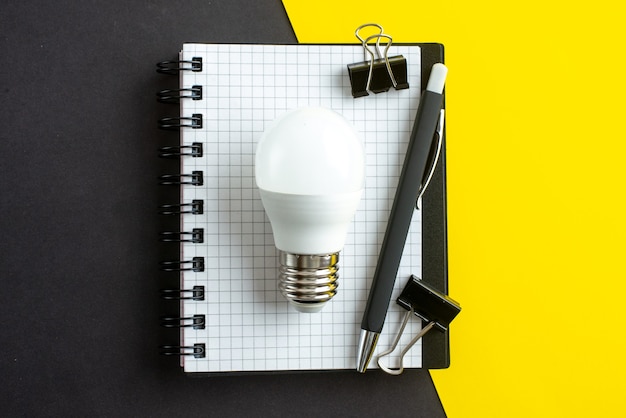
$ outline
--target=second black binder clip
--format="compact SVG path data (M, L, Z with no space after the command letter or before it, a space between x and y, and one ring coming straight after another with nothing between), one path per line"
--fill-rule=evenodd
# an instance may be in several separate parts
M392 37L384 32L382 26L374 23L367 23L358 27L355 32L355 35L362 44L364 51L369 58L364 61L351 64L347 66L352 89L352 96L355 98L369 95L369 92L378 93L386 92L393 86L396 90L409 88L407 77L407 60L401 55L389 57L388 51L392 43ZM360 36L359 32L364 28L369 26L377 27L380 32L364 39ZM383 54L380 49L381 37L387 40ZM377 58L369 45L374 39Z
M388 374L399 375L403 372L403 358L413 345L429 331L434 328L442 332L447 331L450 322L457 316L461 309L460 305L448 296L438 291L415 276L412 275L396 302L407 311L399 331L390 349L382 353L378 357L377 362L379 367ZM396 348L399 342L410 317L414 315L418 316L423 322L422 330L403 348L400 354L399 367L394 369L386 366L381 363L381 359L393 352Z

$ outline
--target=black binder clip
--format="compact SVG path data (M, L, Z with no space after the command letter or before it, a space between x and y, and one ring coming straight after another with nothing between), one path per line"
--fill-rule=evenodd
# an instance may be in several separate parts
M388 91L393 86L396 90L403 89L407 89L409 86L407 76L407 63L405 58L401 55L390 57L388 55L388 51L392 43L392 37L384 33L382 26L372 23L368 23L358 27L355 32L355 36L361 41L365 52L369 57L366 61L350 64L347 66L352 88L352 96L355 98L369 95L370 91L377 94ZM380 32L363 39L359 34L360 30L369 26L373 26L379 28ZM383 54L380 49L381 38L388 39ZM372 40L376 40L375 46L377 58L368 45Z
M382 353L378 356L377 363L382 370L389 374L398 375L403 372L403 358L413 345L429 331L434 328L442 332L447 331L450 322L457 316L461 309L460 305L448 296L436 290L415 276L412 275L396 302L407 311L399 331L390 349ZM392 369L382 364L381 359L394 351L401 337L409 319L414 314L423 320L423 328L402 350L400 354L400 364L398 369Z

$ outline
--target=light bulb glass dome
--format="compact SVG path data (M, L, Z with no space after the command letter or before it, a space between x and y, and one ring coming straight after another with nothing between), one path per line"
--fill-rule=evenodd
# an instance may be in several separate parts
M256 180L266 212L271 223L276 247L283 253L293 256L319 256L338 255L330 258L336 263L339 252L344 246L348 228L360 201L364 183L364 152L359 133L344 117L329 109L318 107L308 107L290 111L280 117L264 132L257 147L255 167ZM288 296L290 286L298 286L290 282L290 284L281 283L281 289L284 295L302 311L319 310L311 305L304 307L303 303L317 306L334 295L334 288L323 295L315 293L304 295L299 299ZM289 266L290 270L306 271L312 265L320 266L317 260L304 262L300 259L297 263L300 267ZM319 271L311 278L299 280L303 285L306 280L319 281ZM281 260L296 260L292 257L281 256ZM331 274L336 276L336 268ZM317 288L324 287L311 284Z
M341 115L327 108L301 108L286 113L276 120L264 133L258 145L256 156L256 179L258 187L263 190L300 195L326 195L362 191L364 181L364 154L360 137L355 128Z

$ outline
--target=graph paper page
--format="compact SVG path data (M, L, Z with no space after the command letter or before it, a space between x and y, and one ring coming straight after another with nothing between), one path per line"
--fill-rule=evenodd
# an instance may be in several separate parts
M365 60L361 45L265 45L185 44L180 59L202 58L203 67L201 72L181 72L181 88L200 85L203 91L201 100L182 99L181 117L202 114L202 129L181 128L181 145L203 144L203 157L182 156L181 173L202 171L203 186L182 185L182 203L204 200L204 214L184 214L181 221L182 232L201 227L204 231L204 243L182 243L182 260L204 257L205 267L203 272L184 271L180 284L186 289L204 285L206 294L203 301L183 301L181 311L182 316L205 315L205 329L184 328L182 345L206 344L204 358L184 357L184 369L188 372L210 372L355 369L360 325L419 100L420 84L420 48L416 46L391 46L390 55L403 55L407 59L410 88L353 99L346 65ZM366 180L364 194L349 230L345 246L340 255L338 292L319 313L307 314L298 312L279 294L277 274L278 262L271 226L265 213L254 178L254 159L257 143L268 124L286 111L303 106L323 106L333 109L352 122L361 134L366 154ZM411 274L421 275L421 213L415 211L384 328L376 352L387 350L393 340L405 311L394 302ZM405 367L421 367L421 345L417 344L404 358ZM408 342L422 327L416 317L407 326L401 344ZM393 365L397 358L392 357L388 360ZM378 367L373 360L369 368Z

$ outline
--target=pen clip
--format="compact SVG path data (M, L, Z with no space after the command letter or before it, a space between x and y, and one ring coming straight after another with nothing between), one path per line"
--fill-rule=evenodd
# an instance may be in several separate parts
M438 123L433 140L436 141L435 146L431 148L427 164L427 169L418 191L418 195L416 201L415 206L419 211L419 201L422 196L423 195L433 176L441 153L443 138L443 134L445 117L445 113L444 109L441 109Z

